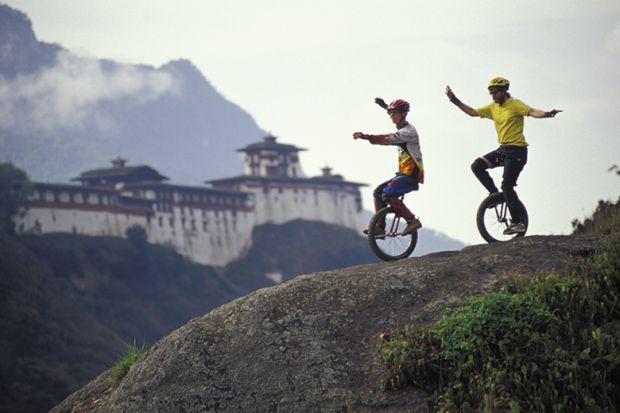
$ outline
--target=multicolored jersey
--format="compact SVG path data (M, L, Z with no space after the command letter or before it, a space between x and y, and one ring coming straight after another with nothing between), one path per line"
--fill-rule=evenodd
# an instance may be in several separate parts
M487 118L494 121L500 145L520 146L523 147L528 146L523 133L524 125L524 117L528 115L530 107L521 101L513 98L509 98L500 105L494 102L475 110L481 118Z
M398 153L399 173L414 177L420 183L424 183L424 172L421 149L420 148L419 136L414 126L407 122L403 126L398 128L397 132L392 134L374 135L369 135L369 140L372 144L387 145L395 145L399 147Z

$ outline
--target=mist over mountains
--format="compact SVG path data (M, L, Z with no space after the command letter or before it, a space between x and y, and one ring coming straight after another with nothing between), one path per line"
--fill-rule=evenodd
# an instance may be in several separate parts
M179 183L198 184L208 179L238 174L243 162L235 150L259 139L265 134L248 113L222 96L190 61L183 59L172 61L158 68L145 65L133 65L76 55L59 45L42 42L36 39L31 22L24 13L0 4L0 162L10 162L27 171L33 180L63 182L88 169L102 166L119 154L134 164L150 164Z

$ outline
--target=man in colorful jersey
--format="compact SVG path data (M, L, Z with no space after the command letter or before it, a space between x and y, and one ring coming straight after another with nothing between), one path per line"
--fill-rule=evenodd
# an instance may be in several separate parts
M353 135L354 139L361 139L368 140L371 144L384 145L393 145L398 146L398 153L399 169L395 177L379 185L373 192L375 212L389 205L394 208L395 212L406 220L407 224L402 235L408 235L422 227L421 223L399 198L405 194L419 189L419 184L424 182L424 172L418 134L414 126L409 123L406 119L411 104L401 99L395 100L388 105L380 98L376 98L375 102L385 109L397 128L395 133L372 135L356 131ZM381 223L377 231L379 236L385 233L385 223Z
M506 78L496 77L489 82L488 89L493 102L485 106L475 109L461 102L454 94L449 86L446 87L446 94L452 103L468 115L474 117L488 118L494 121L500 146L499 148L475 160L470 167L480 182L491 194L499 192L487 169L499 166L504 166L502 188L506 202L512 217L512 222L504 232L505 235L522 233L526 230L520 210L517 206L519 201L515 188L518 177L527 162L527 143L523 134L524 122L524 117L545 118L553 117L562 110L544 111L530 107L518 99L512 98L508 91L510 84Z

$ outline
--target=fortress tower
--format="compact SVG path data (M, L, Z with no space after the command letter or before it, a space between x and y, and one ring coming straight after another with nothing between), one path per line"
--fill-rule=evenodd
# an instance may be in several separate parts
M306 150L290 145L277 143L275 136L269 135L265 137L263 142L251 144L237 151L246 153L245 162L244 174L248 176L274 178L286 178L305 177L300 164L298 152Z
M297 219L314 220L342 226L357 230L365 226L362 215L361 195L359 189L363 184L346 181L339 175L331 175L331 168L325 167L321 176L307 178L303 172L299 158L299 152L306 150L292 145L276 143L276 137L268 134L262 142L251 144L237 151L246 153L244 175L234 177L207 181L214 188L253 193L255 201L256 224L272 223L278 224Z

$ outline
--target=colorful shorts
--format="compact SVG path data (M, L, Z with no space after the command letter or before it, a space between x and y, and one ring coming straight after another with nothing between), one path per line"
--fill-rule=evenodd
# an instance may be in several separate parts
M375 191L375 194L381 193L388 197L398 197L405 194L419 189L419 184L416 178L408 175L397 175L397 176L388 181L385 182L378 186Z

